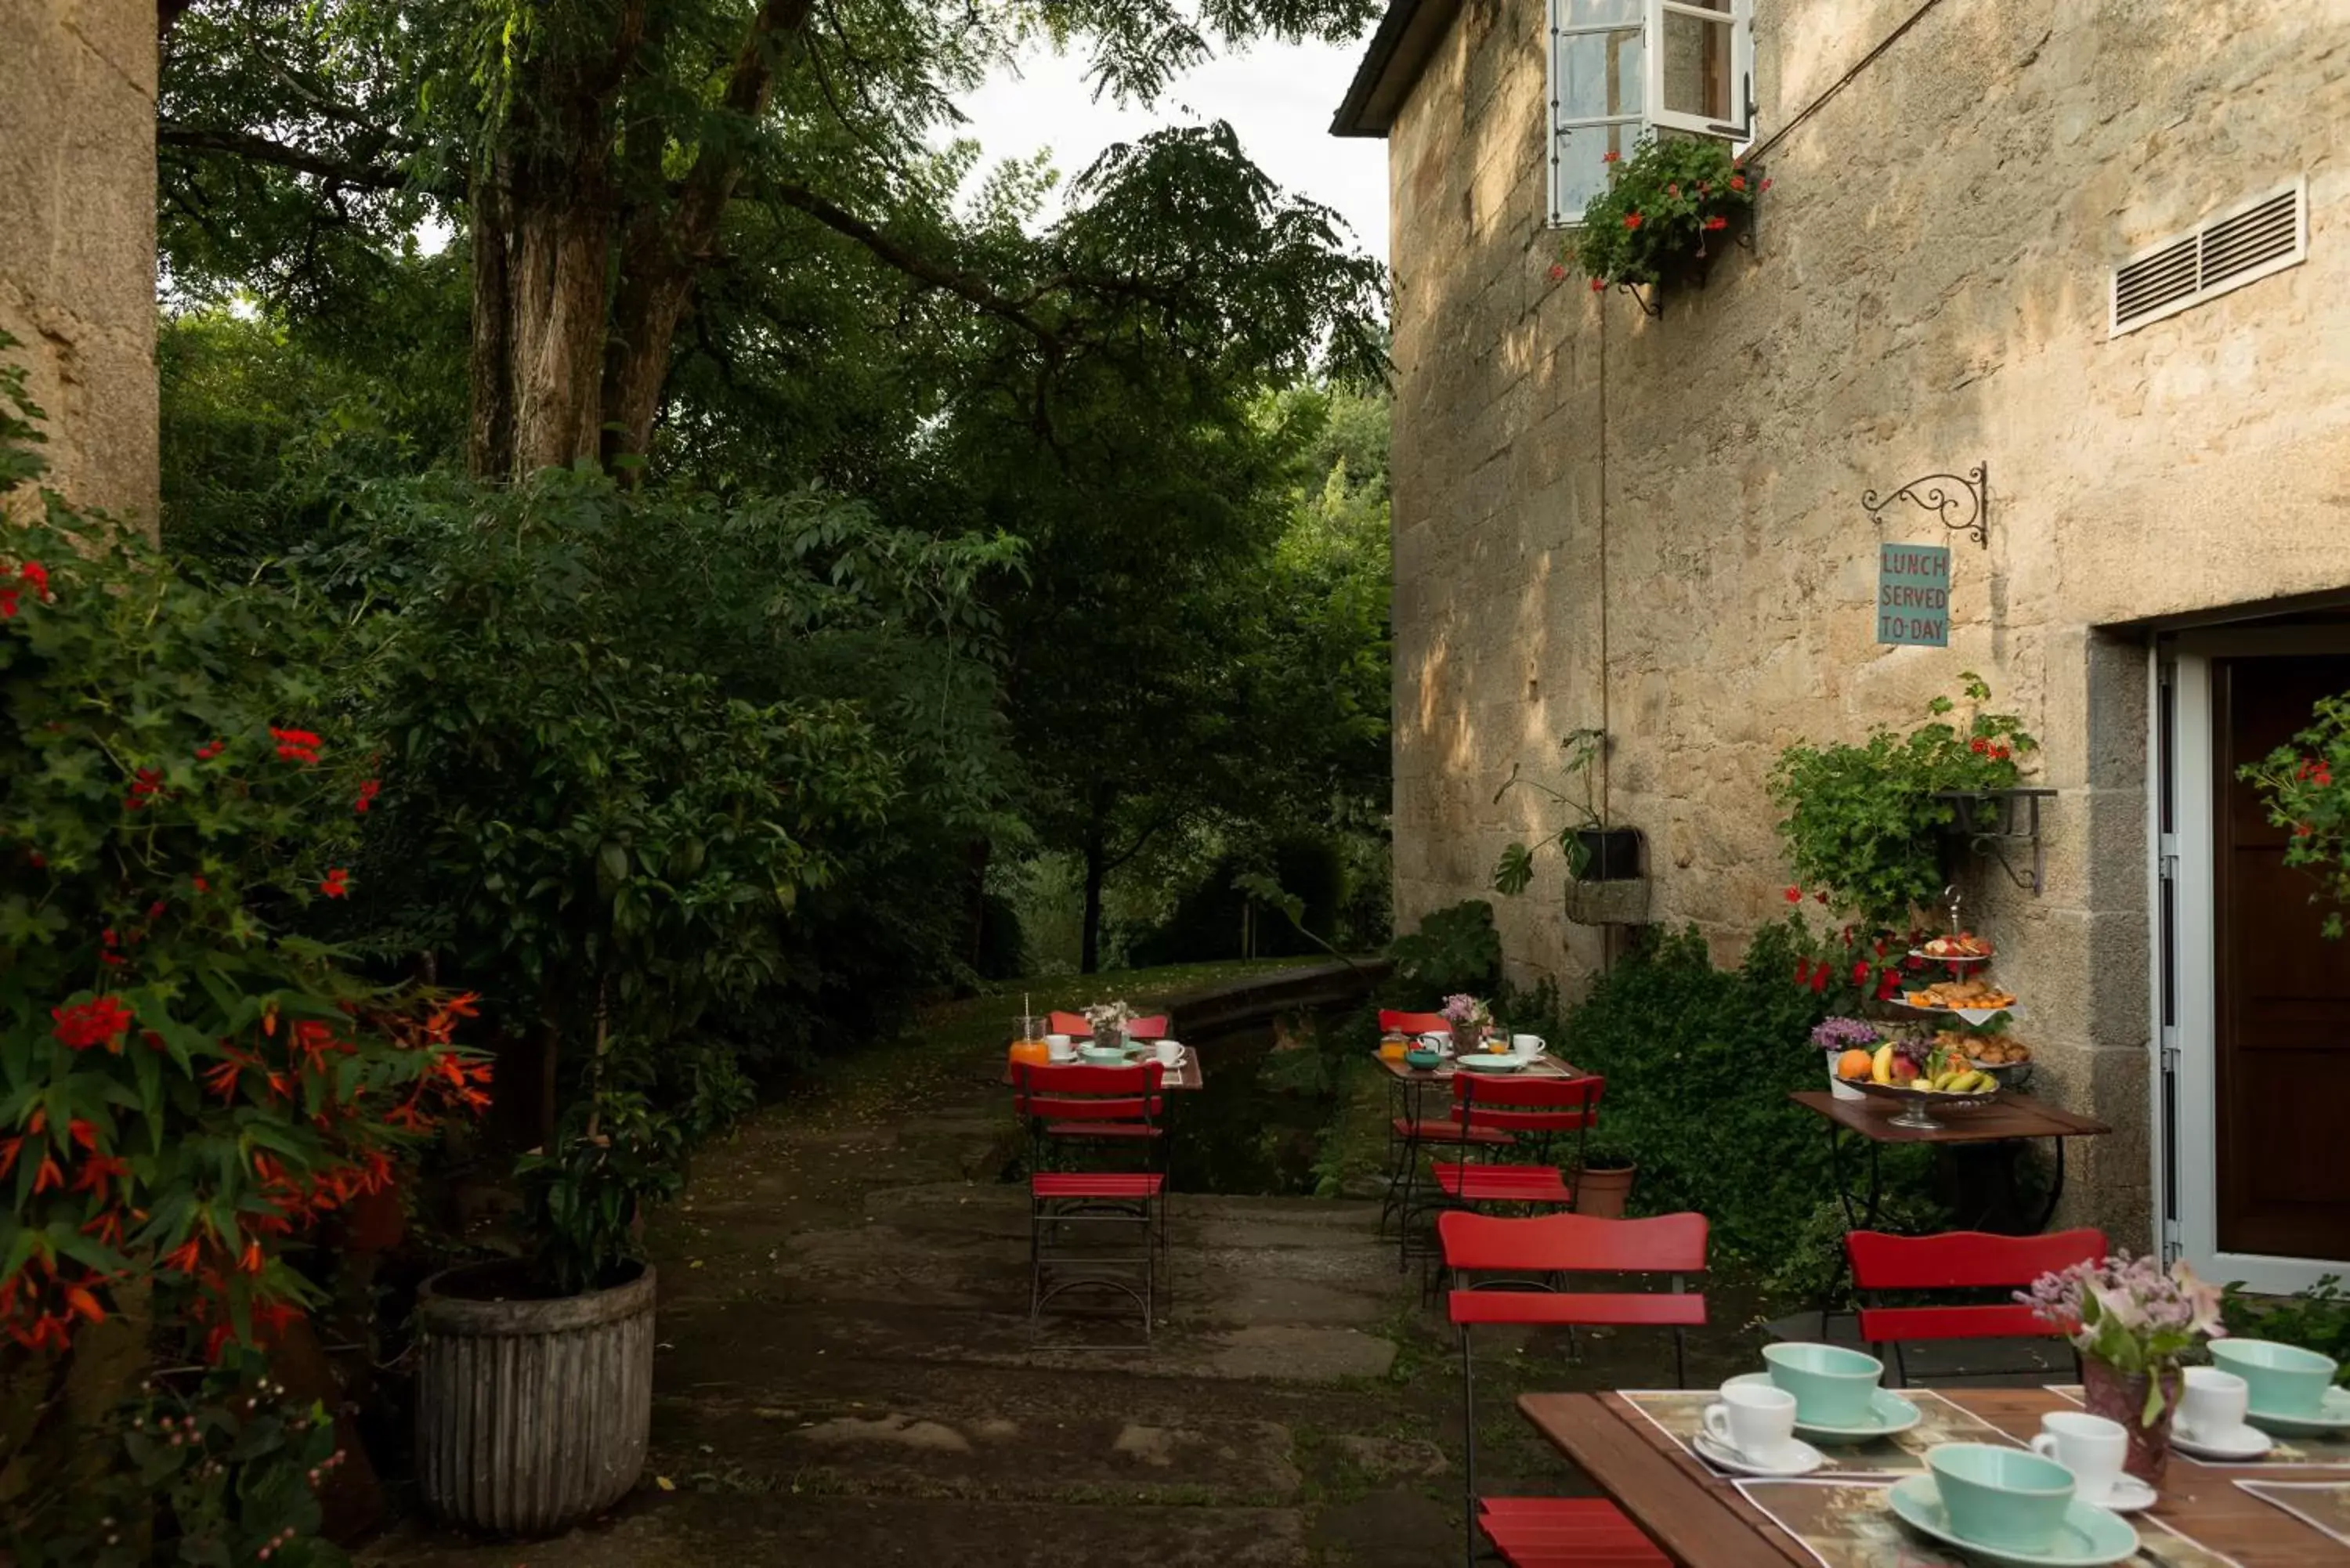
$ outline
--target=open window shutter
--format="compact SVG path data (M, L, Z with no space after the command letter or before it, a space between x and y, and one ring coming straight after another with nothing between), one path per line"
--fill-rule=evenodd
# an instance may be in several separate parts
M1752 0L1645 0L1648 121L1654 127L1733 140L1746 140L1752 62Z

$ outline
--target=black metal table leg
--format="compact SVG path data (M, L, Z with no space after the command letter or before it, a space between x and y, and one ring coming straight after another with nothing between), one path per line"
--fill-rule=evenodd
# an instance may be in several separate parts
M2062 1196L2065 1179L2065 1138L2057 1137L2051 1140L2054 1146L2054 1168L2048 1195L2031 1233L2035 1234L2043 1233L2052 1220Z

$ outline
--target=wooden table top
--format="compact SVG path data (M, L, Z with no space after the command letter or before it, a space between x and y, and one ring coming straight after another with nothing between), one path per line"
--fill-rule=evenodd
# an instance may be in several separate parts
M1652 1422L1614 1394L1531 1394L1520 1397L1520 1409L1544 1437L1577 1465L1683 1568L1748 1568L1781 1563L1817 1568L1810 1552L1740 1494L1730 1479L1716 1476ZM2350 1564L2350 1548L2232 1484L2241 1478L2282 1480L2350 1480L2350 1469L2200 1466L2173 1455L2160 1501L2147 1513L2247 1568L2297 1568ZM2043 1414L2079 1407L2043 1388L1934 1390L2018 1439L2035 1435Z
M1374 1057L1379 1067L1394 1078L1406 1083L1450 1082L1457 1074L1450 1059L1434 1069L1413 1068L1405 1060ZM1546 1055L1513 1076L1544 1076L1572 1078L1585 1075L1583 1070L1562 1059Z
M1970 1143L2021 1138L2092 1137L2111 1132L2109 1125L2082 1116L2014 1091L2002 1091L1998 1100L1973 1109L1948 1113L1948 1125L1931 1130L1893 1125L1890 1118L1902 1109L1901 1102L1882 1098L1842 1099L1825 1089L1791 1091L1792 1101L1864 1137L1885 1143Z
M1203 1086L1203 1074L1198 1051L1187 1046L1181 1064L1171 1073L1162 1072L1161 1087L1164 1091L1196 1090ZM1014 1085L1013 1064L1007 1061L1002 1082L1008 1086ZM1050 1064L1055 1067L1068 1066L1091 1067L1091 1064Z

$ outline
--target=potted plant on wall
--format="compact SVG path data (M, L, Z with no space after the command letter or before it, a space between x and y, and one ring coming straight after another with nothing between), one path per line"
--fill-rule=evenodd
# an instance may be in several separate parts
M682 1133L675 1118L657 1113L635 1092L597 1094L550 1151L535 1151L519 1162L537 1254L454 1268L426 1282L419 1308L417 1465L420 1489L428 1509L448 1523L496 1534L548 1535L614 1503L635 1486L644 1465L650 1418L656 1276L641 1251L639 1215L646 1201L672 1196L681 1183Z
M1800 882L1820 890L1835 908L1855 912L1876 932L1906 929L1915 909L1930 905L1947 883L1942 835L1958 821L1952 796L1980 796L2015 788L2036 742L2015 715L1983 711L1991 691L1973 671L1961 675L1971 713L1962 723L1951 722L1959 702L1945 695L1931 701L1927 722L1906 732L1879 725L1861 744L1798 742L1782 753L1768 785L1773 800L1787 813L1778 825ZM1802 898L1800 888L1789 888L1790 902Z
M1641 140L1627 158L1607 154L1616 165L1608 188L1586 208L1580 225L1571 232L1554 276L1571 269L1587 277L1595 293L1612 286L1651 290L1643 309L1660 311L1653 296L1660 286L1701 286L1710 265L1750 223L1754 199L1770 182L1734 161L1726 144L1710 138L1651 138Z
M1514 841L1503 850L1492 877L1495 890L1514 897L1531 883L1538 853L1546 848L1557 849L1568 871L1567 912L1580 923L1639 923L1646 916L1648 883L1643 867L1642 841L1638 829L1610 824L1596 805L1594 772L1605 746L1605 732L1592 727L1571 731L1561 741L1565 790L1523 775L1516 765L1493 797L1496 804L1522 782L1567 809L1568 819L1558 830L1531 845Z

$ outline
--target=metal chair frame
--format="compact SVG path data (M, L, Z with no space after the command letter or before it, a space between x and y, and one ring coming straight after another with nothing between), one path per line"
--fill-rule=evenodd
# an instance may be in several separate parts
M1167 1250L1165 1180L1160 1118L1164 1112L1161 1066L1154 1061L1124 1067L1014 1064L1015 1108L1027 1128L1031 1175L1031 1334L1035 1335L1045 1305L1067 1290L1087 1287L1111 1290L1136 1303L1142 1312L1145 1343L1152 1336L1160 1264ZM1146 1167L1142 1171L1055 1172L1044 1168L1051 1152L1084 1139L1081 1133L1051 1134L1048 1127L1094 1125L1140 1128ZM1140 1251L1065 1248L1063 1229L1069 1221L1141 1228ZM1128 1271L1139 1273L1139 1286L1114 1276ZM1067 1278L1054 1279L1064 1265L1075 1266Z
M1481 1323L1559 1326L1669 1326L1673 1329L1676 1387L1686 1385L1685 1329L1704 1323L1704 1295L1686 1291L1687 1276L1707 1272L1708 1223L1701 1214L1685 1213L1635 1220L1606 1220L1571 1214L1506 1220L1451 1210L1438 1217L1439 1241L1454 1284L1448 1297L1448 1314L1458 1329L1461 1358L1464 1426L1465 1557L1474 1565L1480 1511L1475 1482L1476 1428L1471 1328ZM1583 1293L1567 1289L1568 1277L1579 1273L1666 1275L1670 1293ZM1548 1299L1520 1309L1475 1300L1487 1293L1537 1293ZM1516 1277L1473 1282L1471 1275L1505 1272Z

